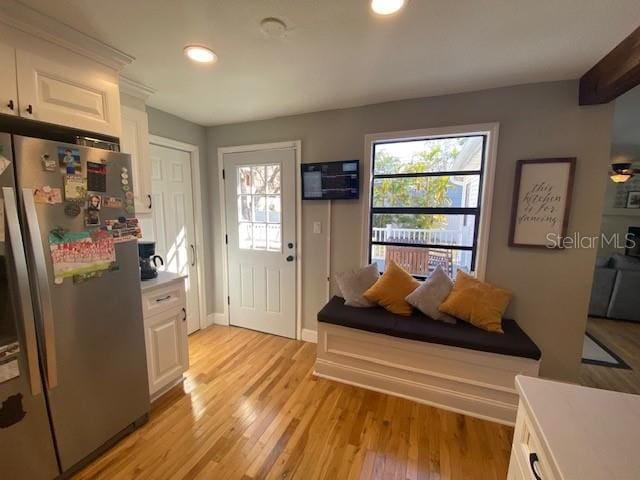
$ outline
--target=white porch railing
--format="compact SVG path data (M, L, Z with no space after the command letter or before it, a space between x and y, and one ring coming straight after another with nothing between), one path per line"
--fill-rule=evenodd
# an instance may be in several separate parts
M463 237L465 233L463 230L416 229L402 228L395 228L390 226L385 228L373 227L373 241L382 242L394 241L419 244L426 244L449 245L453 246L463 244ZM384 258L382 246L374 245L373 254L373 258Z

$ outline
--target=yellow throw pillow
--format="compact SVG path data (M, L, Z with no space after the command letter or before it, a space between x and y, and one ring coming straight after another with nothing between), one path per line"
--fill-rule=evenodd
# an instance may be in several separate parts
M503 333L501 322L504 313L512 296L511 292L483 282L461 271L458 271L453 289L449 295L439 307L440 311L468 322L475 326L490 332Z
M412 306L404 299L419 286L419 282L394 262L390 261L384 273L363 295L368 300L383 306L386 310L399 315L409 316L412 312Z

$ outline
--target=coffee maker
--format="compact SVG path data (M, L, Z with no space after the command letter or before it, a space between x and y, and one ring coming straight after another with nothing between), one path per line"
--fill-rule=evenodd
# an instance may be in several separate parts
M155 255L155 242L151 241L139 241L138 244L139 256L140 272L141 280L149 280L157 277L157 262L159 261L160 265L164 265L163 260L159 255Z

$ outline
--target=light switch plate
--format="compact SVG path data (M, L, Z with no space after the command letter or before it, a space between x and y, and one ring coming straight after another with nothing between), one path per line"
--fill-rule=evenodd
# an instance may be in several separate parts
M316 234L320 234L321 232L321 222L317 221L313 222L313 233Z

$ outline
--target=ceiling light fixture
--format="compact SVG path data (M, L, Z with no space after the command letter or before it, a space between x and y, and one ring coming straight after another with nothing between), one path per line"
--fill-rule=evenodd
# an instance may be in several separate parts
M216 61L218 57L216 55L213 51L206 47L197 45L189 45L184 48L184 53L187 57L196 62L201 63L212 63Z
M612 161L611 166L611 171L609 174L611 180L616 183L624 183L632 177L638 172L632 167L632 157L625 155L619 155Z
M371 0L371 8L373 12L379 15L385 15L383 16L391 15L399 11L405 4L405 0Z

